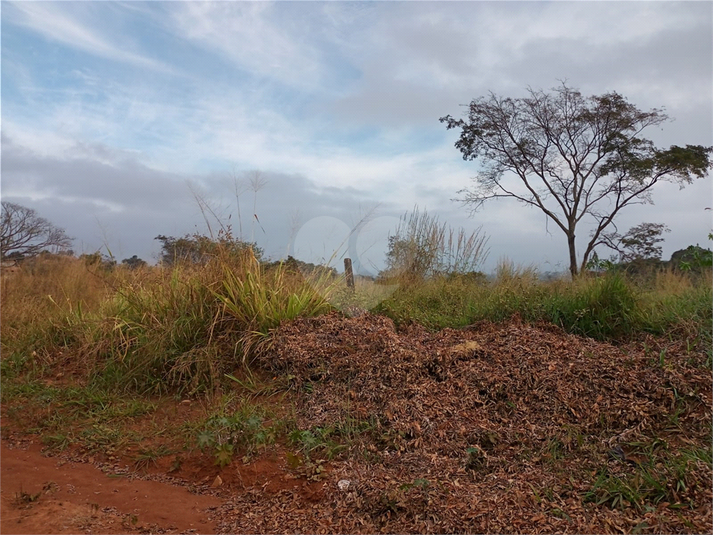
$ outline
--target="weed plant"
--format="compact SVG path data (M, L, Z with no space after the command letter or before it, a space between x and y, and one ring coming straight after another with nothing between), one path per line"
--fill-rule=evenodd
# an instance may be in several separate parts
M208 417L196 437L198 447L202 450L212 451L216 465L225 466L231 462L234 455L243 452L246 460L260 449L274 443L278 434L283 431L283 422L274 419L262 405L254 404L247 400L242 400L233 411L221 410Z

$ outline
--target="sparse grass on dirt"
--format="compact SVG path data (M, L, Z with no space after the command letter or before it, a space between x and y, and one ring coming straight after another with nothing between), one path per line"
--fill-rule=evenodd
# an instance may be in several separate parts
M140 477L162 474L187 481L198 492L210 491L221 495L220 524L223 532L625 532L710 532L713 527L711 482L711 276L667 271L640 281L618 274L542 283L534 271L503 264L492 282L474 275L431 278L420 282L359 283L354 295L333 275L311 280L282 264L266 268L245 251L197 266L105 270L68 257L45 257L1 277L2 440L36 436L48 453L104 462L115 470L123 462Z

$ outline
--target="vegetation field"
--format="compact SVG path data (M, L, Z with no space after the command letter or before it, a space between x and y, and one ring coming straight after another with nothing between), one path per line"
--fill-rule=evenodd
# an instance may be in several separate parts
M333 271L301 268L295 263L263 264L247 249L171 266L104 266L94 259L45 254L1 274L2 533L32 532L33 516L42 515L45 532L176 533L192 529L220 533L427 533L526 533L571 532L608 533L712 532L713 528L711 384L712 283L710 269L682 271L670 267L634 277L623 272L581 276L573 280L541 281L534 271L503 263L492 280L475 274L361 281L353 293ZM70 465L97 473L86 477L84 493L62 467ZM185 515L165 516L149 504L175 497L172 507ZM21 460L41 451L31 476L21 471ZM115 501L135 489L146 497L138 502Z

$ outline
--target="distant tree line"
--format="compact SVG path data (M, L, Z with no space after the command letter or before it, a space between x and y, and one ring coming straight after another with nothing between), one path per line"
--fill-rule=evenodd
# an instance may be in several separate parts
M400 279L419 280L434 276L474 276L484 280L484 275L475 270L487 256L487 239L479 229L469 233L462 229L454 230L426 212L417 209L401 218L399 226L389 238L386 269L379 274L378 280L387 281L396 277ZM641 273L669 266L679 269L697 272L713 266L713 252L696 244L674 252L669 261L662 261L663 234L670 231L665 224L648 222L636 225L623 234L613 231L601 233L595 245L608 247L617 254L602 260L594 250L585 268L597 272L614 269L623 269L631 273ZM263 250L254 243L234 238L228 229L213 237L196 233L178 237L160 235L155 238L161 243L160 263L168 267L180 264L203 265L215 257L241 259L247 255L267 268L283 265L289 270L304 275L338 275L334 268L301 261L290 256L285 260L270 262L263 260ZM0 222L0 258L4 261L20 261L44 255L56 255L75 256L70 248L72 240L63 230L38 215L36 211L16 204L3 201ZM89 267L111 270L117 266L117 262L112 255L96 252L79 256ZM134 255L121 261L121 266L133 270L148 266L146 261Z
M623 235L615 232L604 235L599 243L613 250L618 254L607 259L600 259L595 251L587 267L592 271L615 270L624 270L631 274L642 274L667 267L671 267L685 271L691 271L698 272L713 265L713 252L709 249L696 245L691 245L685 249L679 250L673 253L670 260L666 261L662 260L662 248L659 244L663 241L662 233L671 232L666 225L658 223L642 223L633 227Z
M237 257L250 251L256 260L260 261L263 255L263 250L254 243L248 242L235 238L228 232L220 232L217 238L203 235L198 233L188 234L182 237L176 237L160 235L155 238L161 243L161 255L160 260L163 265L169 266L184 263L201 265L218 256Z

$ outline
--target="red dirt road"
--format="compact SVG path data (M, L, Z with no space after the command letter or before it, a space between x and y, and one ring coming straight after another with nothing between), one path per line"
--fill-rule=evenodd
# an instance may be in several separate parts
M154 481L109 476L91 464L69 462L55 458L42 456L39 445L10 447L3 439L0 462L1 485L0 490L0 534L137 533L216 533L216 524L211 520L209 508L216 508L221 502L217 497L193 494L185 487Z

